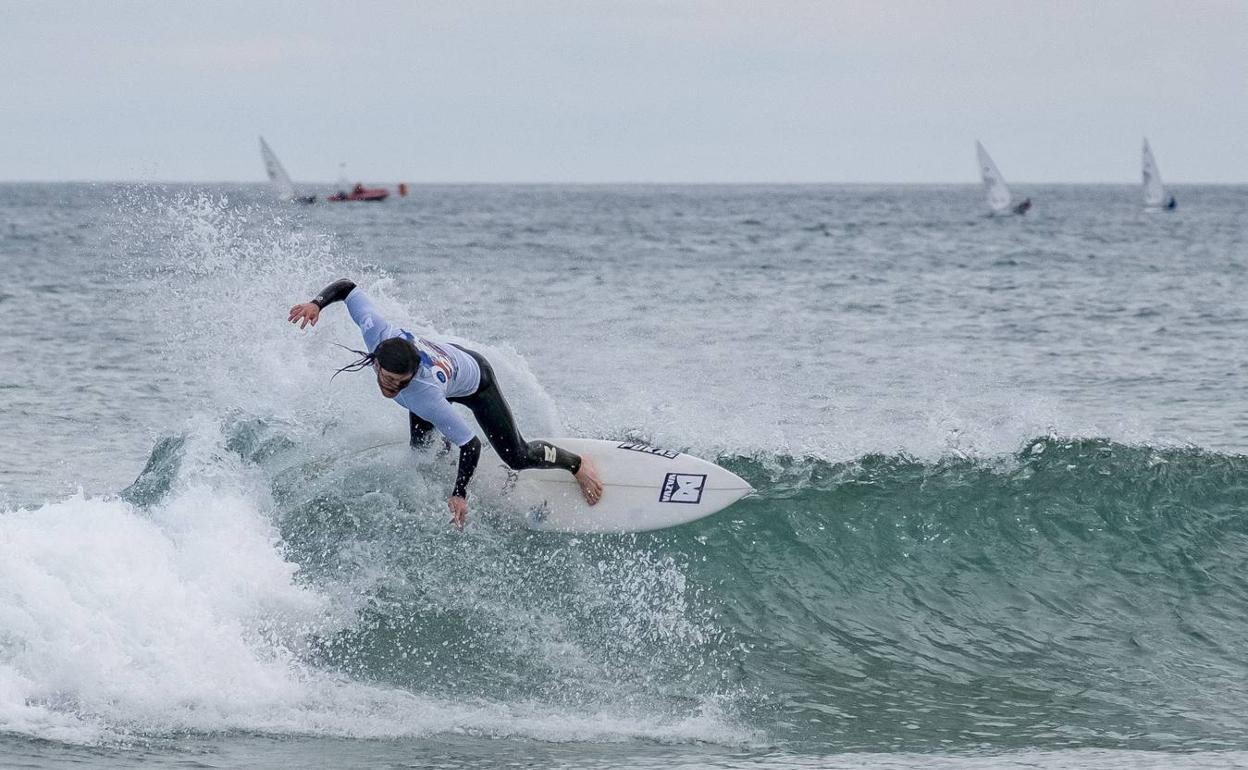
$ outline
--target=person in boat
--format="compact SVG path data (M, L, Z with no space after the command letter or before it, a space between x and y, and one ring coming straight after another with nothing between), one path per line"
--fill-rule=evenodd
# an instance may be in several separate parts
M364 193L365 189L362 183L357 183L352 190L352 194L356 195L360 195Z
M1031 200L1029 197L1014 206L1014 213L1021 215L1026 214L1032 206Z
M480 456L482 444L466 421L451 407L454 402L468 407L502 460L515 472L530 468L562 468L574 476L586 501L592 506L600 500L604 489L591 460L544 441L526 441L521 435L489 361L480 354L439 337L419 337L386 321L366 294L348 279L341 279L324 288L315 298L291 307L288 320L303 327L316 324L324 307L343 300L353 321L359 326L368 352L354 351L362 357L338 372L373 369L381 394L408 409L410 441L415 448L429 442L434 430L459 447L457 476L448 503L454 525L462 529L468 512L467 490Z

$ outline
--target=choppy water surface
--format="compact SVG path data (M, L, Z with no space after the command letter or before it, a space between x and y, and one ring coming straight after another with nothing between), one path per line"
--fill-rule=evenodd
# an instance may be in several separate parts
M976 187L425 187L382 205L274 206L260 188L0 185L0 405L0 760L21 766L465 767L508 763L564 767L1235 767L1247 765L1248 461L1244 410L1248 188L1180 187L1178 212L1143 213L1134 187L1040 187L1027 218L983 218ZM459 335L492 358L526 433L639 439L712 458L751 481L760 494L693 525L637 536L575 537L529 533L509 512L478 504L463 535L446 526L444 478L429 457L395 465L365 448L403 438L407 422L364 375L329 378L358 336L340 306L307 333L286 325L286 309L341 275L355 279L405 326Z

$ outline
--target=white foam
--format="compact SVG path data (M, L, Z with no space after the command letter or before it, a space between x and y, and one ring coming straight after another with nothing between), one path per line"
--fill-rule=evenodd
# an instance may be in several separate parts
M0 707L0 724L29 729L50 709L76 714L89 730L106 725L212 728L231 722L227 714L262 710L291 699L304 675L293 653L309 630L324 626L327 609L323 597L295 582L296 566L282 560L273 534L252 503L243 497L200 485L182 491L148 518L123 501L78 498L0 516L0 615L6 634L0 666L5 695ZM52 726L66 726L59 715Z
M531 702L444 701L389 687L360 683L312 664L306 645L314 635L330 634L354 622L363 593L354 585L311 585L282 551L264 479L223 449L223 437L201 424L185 446L182 473L164 502L144 511L124 501L82 496L0 515L0 731L76 743L94 743L141 735L229 731L369 737L417 736L443 732L468 732L494 736L522 735L547 740L741 740L742 734L709 703L700 714L656 715L607 706L585 713Z

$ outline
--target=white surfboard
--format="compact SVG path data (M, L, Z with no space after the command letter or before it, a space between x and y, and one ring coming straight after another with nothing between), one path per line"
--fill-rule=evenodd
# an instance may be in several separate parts
M484 452L469 489L497 496L500 503L524 517L526 525L536 530L583 533L634 532L660 529L690 522L719 511L753 491L752 487L734 473L698 457L633 442L570 438L545 438L552 444L592 459L605 488L601 499L594 507L586 503L573 476L565 470L538 470L510 471L492 451Z
M565 470L537 470L511 471L487 443L469 487L470 520L483 506L522 518L526 526L536 530L575 533L624 533L660 529L694 521L717 512L753 492L752 486L732 472L700 458L635 442L568 438L545 438L549 442L593 460L605 487L601 500L594 506L587 505L573 476ZM410 453L407 442L386 441L363 449L348 457L380 452L387 462L402 464L421 456ZM448 485L454 474L458 452L440 453L432 444L422 463L434 459L433 467Z

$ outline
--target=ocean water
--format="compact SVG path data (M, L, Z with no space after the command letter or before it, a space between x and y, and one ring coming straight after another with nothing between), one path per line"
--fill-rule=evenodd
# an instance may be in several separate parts
M15 185L0 188L0 767L84 767L1093 768L1248 767L1248 421L1242 403L1248 368L1248 187L1179 187L1177 212L1144 213L1135 186L1036 186L1027 218L985 218L977 186L425 186L380 205L277 206L260 186ZM475 504L463 534L447 526L445 480L419 459L396 467L367 448L405 438L404 412L379 396L368 374L331 376L359 337L340 305L307 332L286 324L286 309L342 275L356 280L403 326L459 336L490 357L526 434L636 439L710 458L748 479L759 494L692 525L641 535L591 537L530 533L511 512Z

